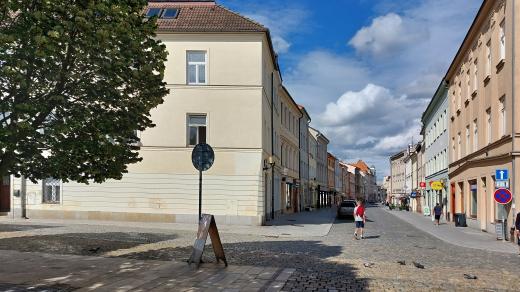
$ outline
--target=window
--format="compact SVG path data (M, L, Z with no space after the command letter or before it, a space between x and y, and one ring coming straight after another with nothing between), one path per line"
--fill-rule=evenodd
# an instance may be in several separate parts
M501 99L500 97L499 114L500 114L499 119L499 131L500 137L505 136L506 134L506 126L507 128L506 121L506 110L505 101L505 97L504 95Z
M470 70L468 69L466 73L466 99L469 99L471 95L471 85Z
M462 102L462 93L461 82L459 82L458 85L458 100L457 109L459 109L460 110Z
M188 146L194 146L200 143L206 143L207 130L206 121L206 115L197 115L188 115Z
M162 9L160 8L149 8L147 12L146 17L148 17L148 18L156 16L159 17L161 13Z
M457 139L457 159L460 159L461 157L461 134L459 131Z
M456 152L455 149L456 151L455 141L455 137L453 137L452 140L452 161L456 161L457 160L456 156Z
M61 189L61 182L58 180L53 178L43 179L43 186L42 201L43 203L54 204L60 203Z
M487 59L486 66L486 75L489 76L490 76L491 72L491 41L488 41L486 45L486 55Z
M473 64L473 91L477 91L478 87L478 61L476 58Z
M166 8L168 9L164 9L163 14L162 12L161 18L172 19L177 17L179 9L170 8Z
M470 213L471 218L477 218L478 206L477 186L477 182L475 181L470 181L471 201L471 209L470 207L471 215Z
M465 143L466 145L465 150L466 148L465 153L466 151L465 155L469 155L470 153L470 127L468 124L466 127L466 143Z
M499 38L500 48L500 60L504 60L505 58L506 53L505 34L505 18L500 24Z
M478 130L477 119L475 119L473 123L473 150L474 152L478 150Z
M492 137L491 114L491 108L489 108L486 112L486 143L488 146L491 142Z
M188 84L195 84L193 85L202 84L206 84L206 52L202 51L192 51L187 53L187 58L188 66L187 70L188 74Z

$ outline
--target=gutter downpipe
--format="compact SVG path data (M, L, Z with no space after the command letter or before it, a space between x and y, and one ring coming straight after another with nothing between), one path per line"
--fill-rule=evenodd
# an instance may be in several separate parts
M515 92L515 46L516 48L515 39L515 29L516 25L515 12L516 6L515 0L512 0L512 54L511 52L512 60L512 120L512 137L513 135L512 146L513 152L512 159L512 166L513 178L512 191L513 195L512 202L512 216L513 218L512 223L516 218L516 208L515 204L516 188L516 167L515 163L516 157L516 153L515 142L516 138L515 125Z
M274 77L274 73L271 73L271 145L272 155L274 159L275 148L274 150L274 137L275 139L274 130ZM275 164L271 165L271 219L274 220L274 202L275 182L274 165ZM266 204L267 202L267 197L266 199Z

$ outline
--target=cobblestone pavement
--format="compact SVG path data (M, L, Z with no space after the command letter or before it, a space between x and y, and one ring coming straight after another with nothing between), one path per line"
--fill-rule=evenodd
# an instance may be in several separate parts
M472 249L451 245L417 229L411 225L378 208L368 208L367 240L353 240L353 222L346 220L336 221L326 237L260 236L243 234L221 233L228 262L233 265L290 268L297 269L283 286L283 291L379 291L383 290L402 291L520 291L519 272L520 256ZM196 231L174 231L156 230L136 227L131 228L103 226L71 225L38 228L28 230L0 233L0 248L22 251L35 251L60 254L93 255L141 260L187 260ZM209 247L205 251L204 261L209 262L215 260ZM466 279L463 274L475 275L478 279Z

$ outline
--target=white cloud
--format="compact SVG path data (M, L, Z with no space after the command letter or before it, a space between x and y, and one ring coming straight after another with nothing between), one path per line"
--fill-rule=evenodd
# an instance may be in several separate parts
M334 101L347 90L355 90L363 88L369 80L370 70L358 61L339 55L322 50L317 50L302 56L297 64L294 68L290 68L283 78L291 93L298 101L306 106L311 114L316 115L320 114L324 109L326 104Z
M377 57L387 56L399 51L406 47L425 40L429 38L429 32L427 28L423 23L410 18L404 18L394 13L389 13L385 15L377 17L373 20L370 26L361 28L349 42L359 53L366 54L370 54Z
M305 21L308 16L306 11L297 7L281 7L275 10L256 6L246 8L249 12L245 11L245 16L254 20L269 28L272 35L273 44L275 51L279 54L283 54L288 52L291 46L289 39L292 35L300 31L304 25Z

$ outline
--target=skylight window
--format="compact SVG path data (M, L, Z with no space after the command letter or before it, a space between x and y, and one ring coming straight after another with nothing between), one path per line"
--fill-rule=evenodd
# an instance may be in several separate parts
M178 14L178 9L171 8L167 8L166 10L165 8L162 14L161 18L171 19L172 18L176 18Z
M160 8L150 8L147 12L146 17L151 18L149 17L159 16L161 13L162 9Z

